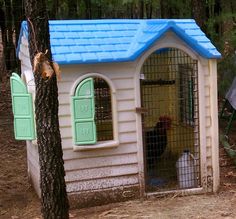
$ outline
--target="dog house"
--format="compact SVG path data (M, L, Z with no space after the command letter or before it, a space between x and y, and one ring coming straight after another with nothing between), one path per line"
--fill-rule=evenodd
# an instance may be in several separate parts
M173 192L200 193L217 191L219 184L217 85L217 60L221 55L193 20L189 19L171 20L166 19L136 20L63 20L49 22L51 47L53 59L61 66L61 79L58 83L59 101L59 117L67 190L70 197L82 206L86 206L128 199L145 195L169 193ZM21 62L22 78L15 74L11 77L12 93L16 139L26 140L27 148L28 173L37 192L40 196L38 150L35 134L33 104L35 89L34 78L29 57L27 24L23 21L17 52Z

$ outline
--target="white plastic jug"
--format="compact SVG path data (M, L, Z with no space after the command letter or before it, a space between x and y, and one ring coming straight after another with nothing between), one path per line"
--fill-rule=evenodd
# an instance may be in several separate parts
M191 154L189 150L184 150L182 154L176 163L177 173L179 188L183 189L187 188L191 188L196 187L196 181L195 164L195 160L193 155Z

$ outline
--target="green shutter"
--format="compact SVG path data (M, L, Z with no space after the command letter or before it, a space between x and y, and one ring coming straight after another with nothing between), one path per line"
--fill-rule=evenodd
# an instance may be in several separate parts
M25 85L17 73L12 73L12 75L10 79L11 88L12 106L14 118L14 129L15 139L20 140L31 140L35 139L35 129L33 112L32 97L30 93L29 94Z
M74 137L75 144L81 145L94 144L95 144L97 140L96 135L96 127L94 118L95 116L94 90L93 79L91 78L87 78L80 83L77 88L75 94L76 95L72 97L72 108L73 118L72 116L73 121Z

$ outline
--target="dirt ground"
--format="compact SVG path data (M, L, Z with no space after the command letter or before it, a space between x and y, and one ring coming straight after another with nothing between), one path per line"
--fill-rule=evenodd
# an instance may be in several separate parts
M170 196L163 198L151 198L143 200L137 200L121 203L112 204L103 206L86 209L76 209L70 211L70 218L107 218L111 219L122 218L151 218L170 219L174 218L178 219L201 218L212 218L216 219L221 218L236 218L236 169L221 147L220 149L221 186L218 193L214 194L198 195L182 197ZM40 219L40 202L30 184L27 178L26 149L24 141L15 141L13 137L13 130L10 93L9 90L9 78L3 76L3 81L0 86L0 175L0 219Z

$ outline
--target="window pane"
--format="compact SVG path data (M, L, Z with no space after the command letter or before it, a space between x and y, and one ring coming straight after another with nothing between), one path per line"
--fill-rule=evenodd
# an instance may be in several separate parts
M112 116L111 95L110 87L109 86L106 81L101 78L95 77L97 78L94 78L95 101L95 120L97 131L97 140L100 141L113 140L113 133Z

